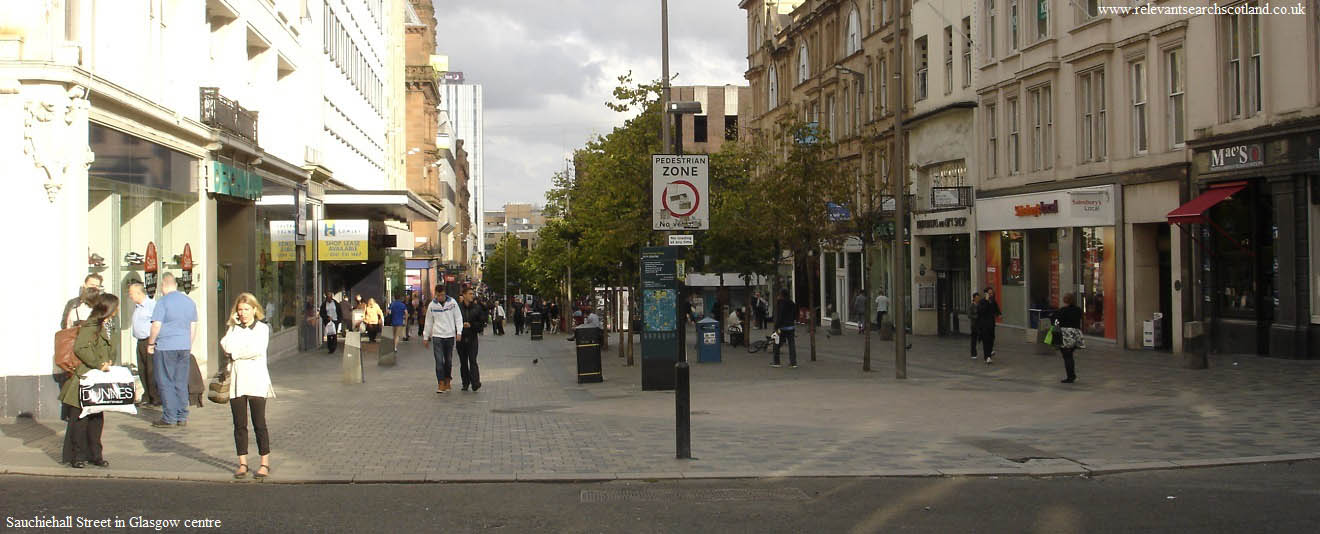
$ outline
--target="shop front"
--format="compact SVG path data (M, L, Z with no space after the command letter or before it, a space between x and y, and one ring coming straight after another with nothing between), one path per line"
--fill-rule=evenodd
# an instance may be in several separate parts
M412 236L394 227L392 223L405 223L413 221L438 222L440 213L409 191L370 191L341 190L324 192L324 219L316 221L316 246L322 290L346 295L351 300L360 295L364 300L374 298L384 309L395 295L402 295L411 282L422 286L423 279L430 278L438 283L441 275L428 268L418 269L406 263L405 250L412 250ZM420 289L424 295L430 295L431 290L423 285Z
M975 225L971 208L962 208L912 214L914 256L912 265L913 291L917 302L912 321L913 333L919 335L949 335L970 333L970 322L967 314L973 289L972 274L975 263L974 236L971 232Z
M1320 357L1320 296L1316 295L1320 279L1317 242L1320 232L1320 124L1309 124L1267 128L1240 134L1200 140L1194 144L1193 183L1196 198L1169 214L1169 221L1196 238L1197 313L1207 327L1213 352L1251 354L1300 359Z
M1002 313L1000 324L1035 330L1041 315L1047 315L1061 306L1063 295L1073 293L1083 311L1083 330L1087 336L1117 340L1119 327L1118 236L1115 229L1116 201L1113 185L1091 187L977 199L975 211L982 257L978 263L981 286L994 288Z

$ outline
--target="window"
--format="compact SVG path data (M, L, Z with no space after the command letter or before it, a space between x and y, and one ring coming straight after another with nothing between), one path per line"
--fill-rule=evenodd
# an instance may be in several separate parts
M1098 8L1099 0L1085 0L1085 10L1083 20L1089 20L1098 17Z
M1052 167L1052 127L1051 90L1048 86L1031 90L1029 94L1032 108L1032 171L1048 169Z
M1223 56L1226 62L1224 76L1225 99L1224 103L1226 118L1231 119L1253 116L1262 110L1260 19L1258 15L1241 14L1221 17L1221 28ZM1241 5L1254 7L1257 2L1249 2ZM1244 54L1247 55L1245 69L1243 64Z
M772 110L778 106L778 98L777 75L775 64L771 64L768 70L768 109Z
M1239 28L1240 19L1237 15L1222 18L1224 26L1224 46L1226 62L1225 69L1225 84L1226 110L1229 118L1237 118L1242 116L1241 97L1242 93L1241 74L1241 58Z
M806 81L810 76L810 65L807 46L804 44L799 47L797 84L800 84Z
M1038 41L1047 38L1049 34L1049 0L1036 0L1036 6L1035 10L1036 20L1035 29L1036 27L1035 38Z
M928 49L926 36L921 36L916 39L914 47L914 61L916 68L916 90L915 100L921 101L927 97L928 79Z
M1185 123L1184 119L1185 107L1185 77L1184 56L1181 48L1174 48L1165 53L1167 69L1168 98L1167 113L1167 128L1170 137L1168 145L1172 148L1181 148L1185 142Z
M832 142L837 139L836 132L836 112L835 99L834 95L828 95L826 105L826 110L828 121L829 138Z
M874 31L877 26L877 19L878 15L876 5L876 0L869 0L868 7L868 26L870 31Z
M887 24L891 19L891 11L890 7L892 0L880 0L881 3L882 17L883 22Z
M1008 170L1009 174L1016 174L1021 171L1020 164L1020 146L1018 108L1018 102L1017 98L1009 98L1007 101L1007 119L1009 131L1008 148L1009 152L1008 161Z
M878 62L879 100L879 109L882 116L887 112L887 103L889 94L888 89L888 80L886 60L882 58Z
M986 5L987 21L986 31L988 46L987 52L989 60L997 57L996 8L996 0L985 0Z
M970 88L972 75L972 65L971 61L972 55L971 26L971 20L969 16L962 19L962 35L963 39L962 58L963 75L962 88Z
M948 95L952 93L954 76L953 71L953 51L954 47L953 42L953 31L952 26L946 26L944 31L945 57L945 66L944 70L945 86L944 94Z
M1146 82L1145 62L1141 60L1130 62L1130 67L1132 115L1132 135L1134 151L1139 154L1148 151L1148 138Z
M78 24L81 13L80 4L79 0L66 0L64 12L64 39L67 41L78 41L79 37Z
M1018 15L1018 5L1017 0L1009 0L1009 10L1008 14L1010 30L1009 31L1009 43L1008 50L1011 52L1016 51L1018 47L1018 26L1019 22Z
M1078 81L1078 92L1081 100L1080 109L1081 113L1079 147L1080 160L1084 162L1105 160L1106 143L1105 124L1105 97L1104 74L1102 68L1081 74Z
M726 141L735 141L738 137L739 131L738 116L736 115L725 115L724 120L724 137Z
M987 176L994 176L998 173L997 160L997 150L998 146L997 129L996 105L987 103L985 112L988 144L987 145Z
M703 143L708 142L708 115L693 115L693 141L697 143Z
M852 119L851 112L851 88L845 84L842 88L841 102L842 112L842 130L843 137L847 137L851 132Z
M845 36L845 56L850 56L861 49L861 30L859 13L855 9L850 12L847 22L847 32Z
M1248 22L1250 46L1250 57L1248 67L1248 81L1247 85L1248 95L1249 114L1254 115L1262 111L1261 51L1260 20L1260 15L1249 15Z
M857 87L854 100L854 123L853 128L855 133L860 133L860 128L862 121L862 111L866 85L865 82L865 75L857 76Z
M869 100L868 113L869 121L874 121L878 115L877 108L876 89L875 84L878 77L879 66L878 63L872 63L869 69L872 81L872 85L869 94Z

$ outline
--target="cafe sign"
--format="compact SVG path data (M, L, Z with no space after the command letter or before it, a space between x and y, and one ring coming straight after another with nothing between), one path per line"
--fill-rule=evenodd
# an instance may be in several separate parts
M1208 171L1212 172L1263 166L1263 145L1259 143L1214 148L1208 151L1209 161Z

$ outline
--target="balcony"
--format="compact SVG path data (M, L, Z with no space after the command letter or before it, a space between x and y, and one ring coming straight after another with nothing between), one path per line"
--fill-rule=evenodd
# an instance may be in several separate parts
M931 187L930 208L934 210L950 209L971 207L973 196L972 186L959 186L957 187Z
M222 96L217 87L201 87L201 122L208 125L249 141L255 145L259 145L258 138L258 112L246 109L240 106L238 102Z

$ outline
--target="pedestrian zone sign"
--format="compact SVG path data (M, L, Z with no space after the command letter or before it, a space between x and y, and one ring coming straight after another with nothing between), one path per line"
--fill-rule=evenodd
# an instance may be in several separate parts
M653 155L653 230L709 230L708 188L709 178L709 155Z

